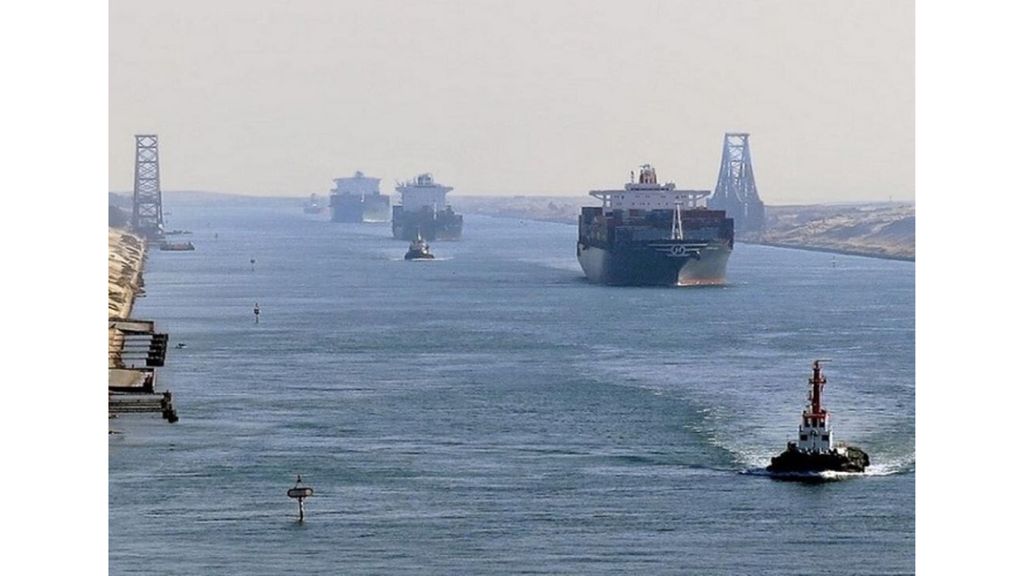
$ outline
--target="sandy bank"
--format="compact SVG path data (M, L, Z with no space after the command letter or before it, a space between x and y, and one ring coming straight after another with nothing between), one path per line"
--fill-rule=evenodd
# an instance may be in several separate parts
M145 257L145 244L143 239L120 229L108 228L108 319L124 319L130 316L134 301L142 286L142 273ZM120 338L117 330L108 327L108 350L114 353L119 347ZM108 366L115 367L112 356Z
M142 285L142 272L145 255L145 244L142 238L119 229L108 228L108 318L126 318L130 316L134 300Z

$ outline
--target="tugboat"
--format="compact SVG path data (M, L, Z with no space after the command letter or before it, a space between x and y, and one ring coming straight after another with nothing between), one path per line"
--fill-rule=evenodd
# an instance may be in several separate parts
M303 208L305 214L319 214L325 209L320 197L316 193L312 193Z
M406 260L426 260L435 259L434 255L429 252L429 245L425 242L420 234L417 235L416 239L411 243L408 251L403 258Z
M808 403L803 413L797 442L789 442L785 451L778 456L772 458L767 470L772 476L783 477L819 477L824 472L864 472L865 468L870 465L868 454L856 447L835 443L829 413L822 405L822 393L826 380L820 365L821 360L816 360L813 364Z

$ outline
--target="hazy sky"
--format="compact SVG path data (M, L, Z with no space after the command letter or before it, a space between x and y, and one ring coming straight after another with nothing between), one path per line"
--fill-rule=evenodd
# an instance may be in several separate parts
M394 182L428 170L457 194L585 194L588 189L620 185L638 163L654 163L660 178L688 188L714 188L725 131L749 132L758 190L766 203L902 199L914 198L914 17L912 0L469 1L187 0L160 1L110 0L110 189L131 190L135 133L160 135L161 179L164 190L201 190L260 195L304 195L328 192L334 178L360 170L383 179L382 190L390 192Z

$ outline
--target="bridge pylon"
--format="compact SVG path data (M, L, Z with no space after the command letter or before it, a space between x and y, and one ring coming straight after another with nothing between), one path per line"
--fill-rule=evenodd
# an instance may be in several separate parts
M157 134L135 135L136 144L133 207L131 226L134 231L150 239L160 239L163 235L163 223L162 200L160 185L158 142Z
M763 230L765 221L765 207L758 194L753 171L749 143L749 133L725 133L720 171L715 191L708 203L710 208L726 211L727 216L733 218L736 231L742 233L758 233Z

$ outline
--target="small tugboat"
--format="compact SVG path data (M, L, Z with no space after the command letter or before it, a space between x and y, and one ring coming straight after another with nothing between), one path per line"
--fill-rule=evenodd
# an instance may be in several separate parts
M772 458L767 470L772 476L780 477L811 478L820 478L822 472L863 472L869 464L869 457L862 449L834 442L829 412L822 407L822 393L826 380L820 365L821 361L817 360L813 362L812 376L809 380L810 388L808 404L803 413L797 442L789 442L785 451L778 456Z
M435 259L434 255L429 252L429 246L418 233L416 239L411 243L408 251L403 258L406 260L424 260Z
M324 205L319 196L316 193L312 193L303 208L305 214L320 214L324 209Z

